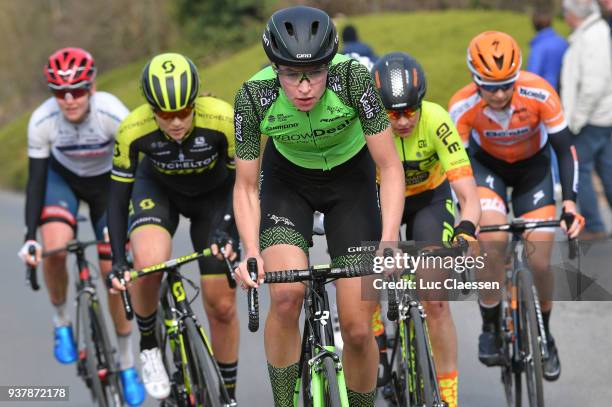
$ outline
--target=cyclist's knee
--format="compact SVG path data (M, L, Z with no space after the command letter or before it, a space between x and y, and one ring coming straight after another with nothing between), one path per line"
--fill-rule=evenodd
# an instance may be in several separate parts
M208 303L207 306L208 315L209 319L213 320L218 323L223 324L228 324L235 320L237 315L235 302L230 299L221 299L223 300L216 301L212 304Z
M47 272L54 273L64 271L66 263L67 255L66 253L59 253L52 256L45 258L45 271Z
M449 319L451 317L449 304L445 301L427 301L423 303L428 319L432 321L441 321Z
M297 292L286 290L274 292L271 298L272 302L270 312L278 318L285 321L293 321L299 318L303 296L303 294Z
M350 347L356 350L362 349L366 349L373 339L373 335L370 322L369 324L366 317L362 320L355 319L341 323L341 332L345 347Z
M546 273L550 272L550 262L549 258L543 258L546 256L536 257L535 256L530 259L529 263L531 268L535 274Z

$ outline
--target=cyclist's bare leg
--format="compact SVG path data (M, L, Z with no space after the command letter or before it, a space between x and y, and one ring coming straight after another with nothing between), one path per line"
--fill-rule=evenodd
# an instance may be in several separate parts
M172 238L166 230L160 227L152 225L145 225L135 229L130 236L130 240L133 253L134 263L135 269L139 269L163 262L169 259L171 255ZM130 290L132 297L132 303L135 313L139 315L146 316L151 315L157 307L162 274L156 273L152 275L140 278L133 283Z
M550 260L553 246L554 232L539 232L535 231L527 237L527 241L535 243L535 251L528 259L529 265L534 277L534 282L536 286L540 300L542 311L546 312L552 310L552 300L554 285L554 277L550 267Z
M490 233L481 233L478 238L481 248L481 253L486 253L485 269L477 270L475 274L477 280L487 282L498 282L501 288L503 286L504 276L505 255L508 239L508 234L504 232L494 232ZM478 187L482 210L479 224L482 226L507 223L506 206L505 202L494 192L488 188ZM480 302L485 305L494 305L500 301L501 297L501 290L483 290L479 292Z
M301 339L299 327L299 320L304 294L304 285L300 283L293 284L273 284L269 286L271 301L269 312L266 320L264 336L267 360L272 366L279 367L289 366L299 361L301 344ZM304 252L297 246L283 244L275 245L265 249L262 253L266 271L272 271L290 269L303 269L308 267L308 260Z
M451 372L457 370L457 334L448 301L422 301L427 317L427 325L433 353L435 366L437 372Z
M65 303L68 286L68 276L66 264L67 253L63 253L52 256L43 259L43 272L45 281L52 305L60 305ZM62 222L51 222L41 225L41 231L42 243L45 251L53 250L64 247L68 241L74 238L74 231L72 227L66 223Z
M116 333L123 336L129 334L131 331L131 322L126 319L122 301L119 294L111 294L109 290L105 290L107 293L109 311L115 328ZM104 281L106 281L106 277L112 268L112 261L108 260L100 260L99 263L101 273L104 277Z
M534 280L541 302L541 308L543 312L549 312L552 308L552 299L554 284L554 277L550 269L550 263L554 237L554 231L540 230L527 231L524 236L527 241L532 244L533 252L528 258L528 262L533 274ZM522 215L520 218L536 220L547 220L554 219L555 213L555 208L552 204Z
M353 278L349 279L341 279L336 282L337 302L341 331L344 343L343 352L343 363L347 388L360 393L368 393L374 390L376 386L379 357L379 352L372 329L372 316L376 308L377 300L362 300L362 283L360 278Z
M225 275L221 276L203 276L201 279L202 294L202 299L210 326L212 347L216 360L222 363L234 363L238 358L239 322L237 317L236 302L236 290L230 288Z

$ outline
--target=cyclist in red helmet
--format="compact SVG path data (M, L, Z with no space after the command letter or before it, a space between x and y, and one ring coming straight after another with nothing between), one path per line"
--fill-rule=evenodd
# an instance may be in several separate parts
M25 217L26 225L25 243L18 254L26 264L36 266L41 260L42 249L51 250L62 247L76 235L78 206L80 201L88 202L90 218L98 241L105 241L106 212L115 134L120 122L129 112L121 101L109 93L95 91L96 68L93 57L85 50L78 48L63 48L52 54L43 70L52 96L34 111L29 121L28 136L29 175L27 186ZM70 319L66 311L66 297L68 278L65 253L43 259L44 277L51 301L56 311L53 321L55 326L54 353L57 360L65 364L75 362L78 356ZM119 295L110 295L108 301L118 340L120 367L125 400L130 406L141 405L145 396L144 387L135 369L131 345L131 325L125 318ZM111 255L109 243L98 245L100 269L104 275L111 271ZM39 225L42 245L38 242L36 234ZM29 254L33 247L35 255Z

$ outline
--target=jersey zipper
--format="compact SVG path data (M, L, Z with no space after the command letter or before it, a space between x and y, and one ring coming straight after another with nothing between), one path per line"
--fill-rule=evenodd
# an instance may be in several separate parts
M308 120L310 131L311 136L313 141L313 145L316 147L320 154L325 165L325 170L329 170L329 166L327 160L327 159L323 154L321 150L317 144L315 136L313 132L312 125L310 117L309 112L305 112L308 119Z
M185 157L184 154L183 150L183 146L182 142L178 141L175 141L176 145L177 143L178 151L178 158L180 162L183 162Z

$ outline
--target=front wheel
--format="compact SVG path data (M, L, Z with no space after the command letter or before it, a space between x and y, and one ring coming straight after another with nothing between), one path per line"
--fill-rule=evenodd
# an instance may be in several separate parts
M193 319L187 317L184 321L185 327L185 332L184 336L187 340L187 344L186 348L188 369L190 374L190 380L191 394L196 401L196 406L205 406L222 407L221 389L224 385L220 374L214 374L212 369L217 365L211 354L207 349L200 332ZM227 399L224 404L230 403Z
M111 347L99 311L99 303L89 296L83 296L79 302L78 309L79 321L78 319L79 342L82 347L79 353L79 371L91 392L92 398L99 406L122 406L120 387Z
M432 407L441 405L441 399L436 382L437 377L429 344L429 340L426 328L418 307L411 306L409 312L410 318L410 322L413 326L414 344L415 348L416 370L416 389L418 404L420 406Z
M519 308L519 344L520 354L525 374L525 379L527 386L527 393L530 407L544 407L544 401L542 380L543 374L542 360L540 348L540 337L536 314L535 303L537 296L534 292L535 288L533 284L532 277L529 271L522 271L518 273L518 286L520 295Z
M521 367L517 364L514 357L514 342L512 339L515 334L515 329L513 317L513 311L509 305L514 302L516 298L510 298L501 302L500 320L499 324L501 332L502 343L501 350L504 363L501 367L501 380L504 387L504 391L507 407L521 407L522 384L521 377L522 371Z
M342 405L340 393L340 389L337 378L337 373L335 363L332 358L326 356L323 360L323 374L325 379L324 388L324 394L325 406L334 407L341 407Z

